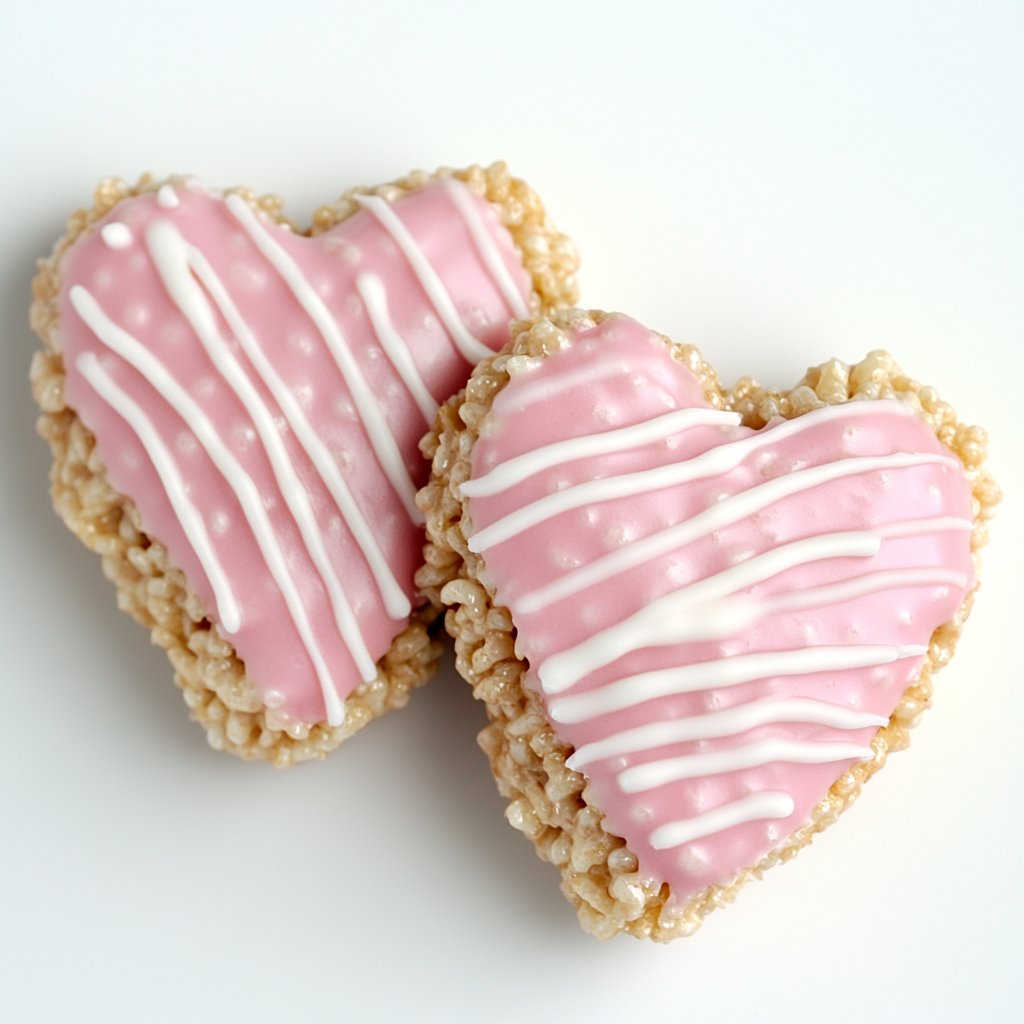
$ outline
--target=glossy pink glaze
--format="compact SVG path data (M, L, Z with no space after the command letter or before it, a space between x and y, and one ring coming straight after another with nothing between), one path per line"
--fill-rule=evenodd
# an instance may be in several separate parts
M157 219L166 219L209 260L275 368L334 457L404 591L417 604L412 575L421 562L422 530L413 524L381 470L341 374L309 316L218 195L190 183L176 189L178 205L165 208L153 193L121 202L96 228L77 242L63 260L60 331L67 372L66 398L95 436L112 485L137 503L146 531L163 542L216 619L214 592L138 437L77 370L76 358L94 351L113 380L143 408L176 459L241 606L241 628L231 638L251 682L293 720L310 723L325 719L323 693L306 651L232 490L181 418L135 369L104 346L71 305L68 292L77 285L86 287L108 316L157 356L211 418L227 446L256 483L342 700L361 682L349 652L337 629L323 584L302 542L248 413L216 368L162 283L146 247L146 227ZM376 219L365 209L318 238L299 237L261 217L268 232L294 259L327 306L382 407L414 484L423 485L428 470L416 447L428 425L379 343L354 285L357 275L370 271L384 281L391 320L410 348L427 389L440 402L463 385L470 367L455 348L408 262ZM468 329L492 350L507 342L510 311L479 254L466 225L443 187L429 186L396 202L393 208L433 264ZM348 595L372 658L380 658L406 623L389 618L367 564L310 459L285 424L283 441L310 499L331 560ZM530 284L510 237L487 202L472 197L516 285L528 300ZM233 340L230 346L280 426L284 422L268 389ZM99 230L112 222L127 225L132 241L125 248L110 247ZM218 313L222 336L233 338Z
M867 530L884 523L941 516L971 519L970 491L959 465L928 464L851 476L775 502L762 511L649 563L628 570L538 612L526 613L516 605L524 594L629 543L689 518L728 496L789 472L854 456L889 455L895 452L949 454L917 416L886 415L881 412L817 425L788 440L756 450L731 472L642 495L600 502L565 512L485 550L486 574L517 624L519 652L532 664L527 683L542 691L535 671L546 659L631 616L657 597L783 544L824 533ZM808 820L811 810L853 760L816 764L775 763L668 783L630 796L621 791L616 776L624 768L665 758L729 749L759 738L870 743L876 727L842 730L815 724L781 722L723 738L679 743L591 762L582 769L588 780L588 798L606 814L608 830L626 839L646 876L670 883L674 900L685 900L709 884L725 882L760 859ZM884 569L940 566L963 572L966 586L918 586L891 590L813 610L769 616L728 639L640 648L585 676L557 698L584 693L636 673L757 652L794 650L812 645L927 645L934 629L954 615L973 579L967 531L886 540L873 558L834 558L791 568L744 592L761 597L843 580ZM513 377L496 399L474 451L473 478L517 455L559 441L638 423L681 407L707 407L697 381L650 331L628 318L617 316L577 334L569 347ZM576 723L552 722L559 736L577 748L639 725L714 712L771 697L804 697L887 717L922 665L919 655L876 667L771 678L655 699ZM689 459L755 433L743 427L704 426L619 454L579 459L540 473L501 493L470 499L470 516L477 533L516 509L569 485ZM795 806L789 818L749 821L673 848L654 850L649 840L656 826L691 818L763 790L789 793ZM529 401L551 381L618 360L631 370L573 387L554 400Z

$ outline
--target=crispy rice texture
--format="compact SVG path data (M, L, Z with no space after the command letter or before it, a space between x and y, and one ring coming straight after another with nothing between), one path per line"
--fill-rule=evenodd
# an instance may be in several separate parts
M597 311L568 310L551 316L513 324L514 341L502 353L479 364L465 390L441 408L434 430L421 444L433 464L432 478L417 499L427 518L428 543L417 581L425 593L447 605L446 626L456 642L457 668L487 708L491 723L478 736L502 794L510 800L505 817L534 843L539 856L560 868L563 893L575 907L583 928L603 940L622 932L663 942L695 933L708 913L733 901L743 885L777 863L788 861L856 801L864 783L884 765L889 754L909 746L909 733L932 702L932 675L950 660L977 590L977 583L955 616L935 631L919 679L906 689L889 722L873 740L874 758L841 775L804 824L777 849L724 885L711 885L682 906L671 902L669 885L646 882L624 840L604 830L601 810L589 802L585 776L564 765L573 749L560 740L546 718L539 695L521 685L528 663L515 657L513 618L481 580L482 557L469 551L462 525L468 511L457 489L470 476L473 445L494 397L510 379L503 365L511 355L546 356L561 347L567 330L580 321L600 322L608 315ZM980 427L958 424L954 410L932 389L907 378L887 352L875 351L852 367L835 359L811 369L791 391L764 388L753 378L743 378L730 390L722 390L715 372L693 347L664 340L673 355L702 381L706 398L715 408L739 411L746 426L760 429L776 414L790 419L825 405L860 399L899 399L912 405L963 465L973 493L972 555L977 579L981 566L978 550L988 542L987 524L1002 494L985 468L987 433Z
M62 255L123 199L155 191L165 182L146 175L133 187L116 178L105 179L95 191L93 208L74 212L49 259L39 260L30 322L46 347L34 355L30 376L34 395L42 411L37 430L49 442L53 457L51 476L54 506L69 528L102 559L104 573L116 585L118 605L151 631L152 640L166 650L191 715L205 727L210 745L248 759L262 758L279 767L324 756L377 716L406 704L412 689L425 683L434 672L443 647L431 632L440 610L436 589L427 594L429 604L415 613L378 663L378 678L357 688L345 702L346 718L341 726L290 722L266 707L231 644L220 636L182 571L170 563L166 549L157 538L146 534L133 501L110 486L92 434L65 401L58 304ZM434 175L420 171L372 189L355 188L315 212L309 235L325 232L360 209L355 194L376 194L391 202L437 178L458 177L474 192L495 204L532 280L534 312L543 313L577 301L575 274L578 261L572 241L553 227L537 194L499 162L487 168L439 169ZM275 195L258 196L248 188L231 189L277 222L298 230L283 214L283 201ZM180 185L188 179L176 176L165 180Z

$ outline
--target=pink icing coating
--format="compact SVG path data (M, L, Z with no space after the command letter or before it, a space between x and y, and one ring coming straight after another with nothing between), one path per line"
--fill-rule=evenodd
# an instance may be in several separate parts
M230 637L252 683L293 720L310 723L325 719L324 698L314 668L233 491L179 415L141 375L99 340L68 299L73 286L85 287L111 319L154 353L206 412L229 449L256 484L305 605L314 634L342 700L362 681L333 616L323 583L308 555L248 412L213 363L162 282L147 249L146 229L154 220L168 220L212 265L265 353L334 457L406 595L417 604L412 575L420 563L422 537L382 472L341 374L313 321L219 196L193 183L176 189L177 205L162 205L153 193L124 201L69 251L62 264L60 337L65 354L68 401L95 435L111 484L136 502L146 531L161 540L217 620L213 588L137 435L79 372L75 360L92 351L115 383L141 406L174 456L241 607L241 628ZM264 228L295 261L328 308L382 408L414 484L423 485L428 470L416 447L428 424L377 339L354 282L360 273L375 273L385 286L390 319L409 347L427 389L440 402L462 385L469 371L404 255L374 216L365 209L317 238L300 237L260 216ZM467 328L490 349L507 342L510 311L446 189L433 184L397 201L392 207L433 265ZM308 495L329 556L341 580L373 660L382 656L405 623L389 617L366 561L309 457L284 422L273 398L218 313L219 328L278 423L289 456ZM517 288L528 301L530 285L511 238L488 203L473 196L473 201ZM102 227L125 224L131 241L120 248L102 239Z
M935 462L845 477L786 498L653 561L634 567L537 612L517 607L523 595L607 554L712 507L724 497L798 470L852 457L908 452L950 456L918 416L888 415L879 411L815 424L792 437L757 449L730 472L627 498L609 499L562 513L484 550L487 579L514 615L518 650L532 665L526 681L544 694L536 671L552 656L635 614L656 598L784 544L825 533L871 530L881 524L937 517L972 518L969 488L960 467ZM608 830L626 839L646 876L670 883L674 900L685 900L711 883L724 883L759 860L805 822L833 782L854 763L852 759L821 764L773 763L671 782L630 796L617 782L622 769L662 759L730 749L760 738L869 745L877 727L842 730L818 724L782 721L721 738L681 742L592 761L581 769L588 778L588 798L606 814ZM581 694L638 673L753 653L830 645L927 645L934 629L953 615L973 581L968 532L961 529L886 540L876 556L814 561L782 572L740 593L764 597L903 567L942 567L963 573L964 585L905 586L822 607L770 616L722 639L641 647L586 675L556 698ZM661 339L629 318L617 316L575 334L568 347L513 377L496 399L473 452L473 479L518 455L560 441L639 423L683 407L708 407L695 376L673 359ZM752 701L786 697L807 698L887 718L921 668L921 655L874 667L776 677L652 699L575 723L551 721L557 733L577 750L628 728L726 710ZM678 462L755 434L748 427L699 426L626 452L579 459L544 470L499 493L471 498L470 513L476 533L530 502L579 483ZM752 820L673 847L655 850L650 840L656 827L698 816L761 791L790 794L794 807L788 818ZM629 365L629 371L577 383L554 399L531 400L560 380L618 361Z

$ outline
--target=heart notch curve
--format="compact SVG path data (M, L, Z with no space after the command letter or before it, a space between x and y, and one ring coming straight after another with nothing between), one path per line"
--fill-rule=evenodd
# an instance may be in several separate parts
M696 931L709 911L731 900L746 881L795 853L855 801L862 784L899 748L931 698L931 674L949 659L977 587L980 548L999 492L984 468L985 432L961 425L935 392L906 378L887 354L876 352L852 368L834 360L809 373L791 392L767 391L748 379L726 392L693 347L676 345L626 317L576 310L518 325L512 348L478 366L464 394L443 407L431 442L435 474L420 496L431 541L419 580L446 604L460 669L493 719L480 738L509 807L507 815L563 873L563 888L587 930L605 939L621 931L663 942Z

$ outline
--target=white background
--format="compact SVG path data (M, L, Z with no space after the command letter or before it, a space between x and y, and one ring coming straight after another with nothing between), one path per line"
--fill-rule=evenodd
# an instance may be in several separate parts
M116 3L7 0L0 14L2 513L0 767L0 1016L6 1021L820 1021L997 1021L1019 1019L1021 950L1021 398L1024 333L1024 5L1017 3L424 3ZM299 222L349 185L377 183L413 168L499 159L529 180L583 253L583 303L629 313L678 340L697 342L729 382L743 372L784 385L830 355L852 361L881 346L993 436L991 464L1009 496L994 527L984 588L958 653L909 752L894 758L846 819L689 938L664 947L624 938L602 945L580 931L550 867L508 826L475 735L485 716L450 666L405 709L374 724L326 762L282 773L212 752L187 716L164 656L116 606L98 563L53 516L26 376L35 341L26 324L32 268L103 175L179 171L282 193Z

